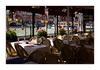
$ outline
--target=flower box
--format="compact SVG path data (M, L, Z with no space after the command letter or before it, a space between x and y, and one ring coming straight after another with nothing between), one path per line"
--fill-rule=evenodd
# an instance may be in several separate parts
M37 31L37 36L41 37L42 36L47 37L47 31L46 31L42 29L41 29Z
M14 28L14 30L10 30L10 28L8 28L6 32L6 40L10 41L14 41L17 40L17 36L15 30Z
M62 35L66 34L66 30L63 28L59 28L58 33L60 35Z

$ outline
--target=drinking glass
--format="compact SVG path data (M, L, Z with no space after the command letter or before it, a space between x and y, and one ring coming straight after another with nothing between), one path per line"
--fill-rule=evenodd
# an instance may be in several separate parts
M17 38L17 39L19 43L19 38Z
M24 42L26 40L25 36L24 38Z

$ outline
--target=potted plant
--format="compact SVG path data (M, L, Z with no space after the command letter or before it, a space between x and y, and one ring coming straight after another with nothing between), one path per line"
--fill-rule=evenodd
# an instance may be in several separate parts
M47 31L46 31L42 29L41 29L37 31L37 36L41 37L42 36L47 37Z
M11 30L9 27L6 32L6 40L13 41L17 40L17 35L15 31L17 29Z
M63 28L59 28L58 33L60 34L58 35L62 35L66 34L66 30Z
M74 35L76 32L77 34L77 30L79 29L75 28L73 30Z

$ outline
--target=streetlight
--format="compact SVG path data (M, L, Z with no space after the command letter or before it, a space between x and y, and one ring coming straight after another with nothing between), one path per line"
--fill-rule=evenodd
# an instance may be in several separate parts
M13 21L13 17L14 18L15 23L16 22L18 22L18 18L16 17L14 17L13 16L15 13L14 11L10 13L8 18L8 22L9 22ZM12 18L11 16L12 15Z
M13 20L16 22L18 22L18 19L16 18Z
M12 18L10 17L8 17L8 22L11 22L12 20Z
M48 21L49 20L43 20L42 18L41 23L45 24L46 23L47 25Z

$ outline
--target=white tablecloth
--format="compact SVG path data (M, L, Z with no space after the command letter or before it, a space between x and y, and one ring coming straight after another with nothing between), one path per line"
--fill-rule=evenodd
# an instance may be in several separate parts
M19 45L20 45L25 49L28 54L29 54L36 50L37 49L45 47L48 47L45 45L37 45L32 43L26 44L26 42L24 41L19 41ZM11 44L15 49L14 44L14 43L18 43L16 42L11 42Z
M47 38L50 40L51 44L51 46L54 46L53 42L53 38ZM62 40L64 44L68 44L68 40ZM73 42L73 40L69 40L69 42ZM74 44L75 44L75 43L74 42Z
M87 38L85 37L83 37L79 36L80 40L83 40Z
M11 42L12 47L15 48L14 45L14 43L19 43L19 45L20 45L24 48L25 43L27 45L25 41L18 41L20 42L17 41L15 42ZM23 44L23 45L22 46L22 44Z
M32 47L24 46L24 49L28 52L26 53L30 54L37 49L47 47L46 45L32 45L35 47Z

